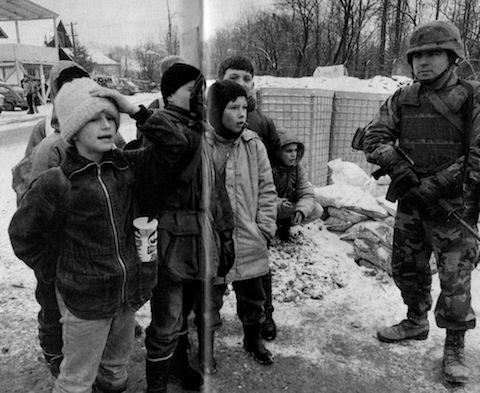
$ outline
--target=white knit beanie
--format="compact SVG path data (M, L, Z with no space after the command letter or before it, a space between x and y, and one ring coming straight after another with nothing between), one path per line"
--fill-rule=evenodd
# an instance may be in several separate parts
M120 115L118 110L114 104L109 99L91 96L90 91L100 87L96 82L89 78L80 78L64 84L59 91L55 99L55 108L59 121L61 137L68 143L71 144L72 138L81 128L100 113L104 112L113 116L118 129L120 122Z

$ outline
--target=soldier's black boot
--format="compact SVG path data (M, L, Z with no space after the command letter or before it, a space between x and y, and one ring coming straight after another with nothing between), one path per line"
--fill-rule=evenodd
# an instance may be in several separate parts
M469 374L469 370L466 364L465 351L464 353L465 341L464 342L465 335L465 331L457 331L447 330L447 334L444 347L443 366L443 373L447 381L453 383L464 383L468 382Z
M258 323L250 325L243 325L244 333L244 347L246 351L252 355L257 362L263 365L268 365L273 364L274 360L273 356L269 350L265 348L261 334L261 323Z
M274 308L272 302L272 276L270 271L269 273L262 277L262 285L264 289L266 296L266 300L264 304L265 314L266 317L265 321L262 325L261 335L265 340L270 341L274 340L277 334L277 330L276 325L273 319L273 314Z
M179 382L180 382L183 388L189 390L200 390L203 384L203 378L200 373L193 369L190 365L188 353L190 346L187 332L184 334L180 334L177 346L173 355L170 368L170 375Z
M147 388L146 393L167 393L167 388L169 376L171 357L170 359L157 361L146 360L146 372Z

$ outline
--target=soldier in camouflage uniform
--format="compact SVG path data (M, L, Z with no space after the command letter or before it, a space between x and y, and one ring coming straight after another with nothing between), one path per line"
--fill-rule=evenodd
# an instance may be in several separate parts
M471 273L478 261L478 245L475 235L445 210L453 210L474 229L478 219L478 192L480 147L477 140L480 134L480 106L477 99L480 88L476 82L467 83L459 79L455 71L458 60L465 56L458 28L448 22L435 21L418 26L412 34L407 55L415 80L410 86L399 89L382 105L376 118L367 126L364 142L364 149L368 161L379 165L392 178L391 193L399 201L395 222L392 267L393 277L408 308L407 318L396 325L378 329L377 336L381 341L392 343L408 339L425 340L429 332L427 313L432 307L430 258L433 251L437 261L441 290L435 309L436 325L446 330L443 364L443 373L448 382L463 383L468 380L469 370L465 363L464 346L465 331L476 326L475 316L471 306Z

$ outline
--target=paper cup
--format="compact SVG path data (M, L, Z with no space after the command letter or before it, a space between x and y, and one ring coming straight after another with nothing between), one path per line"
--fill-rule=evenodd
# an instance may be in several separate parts
M149 223L148 221L149 217L139 217L133 220L133 224L135 228L135 241L137 252L141 262L151 262L156 260L157 256L157 246L158 234L157 230L158 222L156 219L152 219Z

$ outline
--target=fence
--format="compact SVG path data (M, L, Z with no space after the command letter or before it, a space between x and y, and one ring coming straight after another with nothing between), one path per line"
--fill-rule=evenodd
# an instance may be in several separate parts
M351 147L351 141L357 128L366 125L376 114L380 105L389 95L383 94L348 92L337 92L326 90L310 89L263 88L257 94L258 104L262 112L273 119L277 128L282 128L286 129L305 143L306 151L303 163L306 167L310 181L317 186L323 186L328 184L328 161L338 158L358 164L363 169L368 173L372 172L373 166L366 162L363 152L356 152Z

